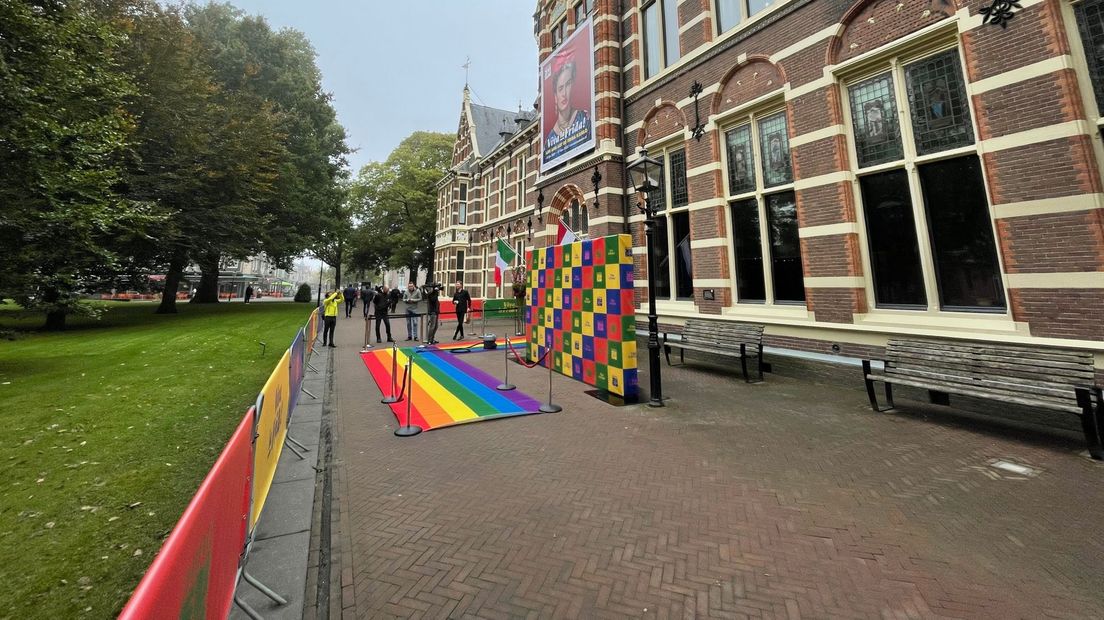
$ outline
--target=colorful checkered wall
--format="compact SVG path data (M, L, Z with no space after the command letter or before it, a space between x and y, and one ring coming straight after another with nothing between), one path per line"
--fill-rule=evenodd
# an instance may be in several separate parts
M550 351L546 364L551 363L554 370L614 394L630 398L636 396L637 370L632 245L630 236L625 234L532 250L528 254L528 303L526 313L528 359L534 362Z

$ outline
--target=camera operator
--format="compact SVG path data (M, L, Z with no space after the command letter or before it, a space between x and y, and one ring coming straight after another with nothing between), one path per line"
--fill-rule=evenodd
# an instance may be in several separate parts
M435 338L439 323L439 293L443 288L443 284L435 283L425 285L423 291L423 295L427 302L426 329L426 344L431 345L440 343Z

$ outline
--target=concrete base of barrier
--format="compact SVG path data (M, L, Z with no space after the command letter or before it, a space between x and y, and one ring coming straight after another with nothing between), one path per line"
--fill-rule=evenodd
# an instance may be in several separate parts
M265 507L257 526L256 537L246 566L250 574L289 601L286 605L278 605L244 581L238 584L237 594L265 619L299 619L303 617L307 572L304 562L309 552L318 459L318 448L327 375L329 371L330 349L319 349L310 361L319 372L306 372L303 387L320 397L317 401L301 394L289 426L288 435L309 449L301 460L289 448L282 451ZM235 604L229 618L236 620L248 620L248 616Z

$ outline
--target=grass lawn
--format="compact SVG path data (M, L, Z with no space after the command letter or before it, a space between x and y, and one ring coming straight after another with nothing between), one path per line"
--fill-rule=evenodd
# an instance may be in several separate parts
M107 305L102 320L76 319L64 333L19 332L16 340L0 340L0 416L5 432L0 444L0 554L5 594L0 597L0 618L112 618L121 608L231 434L313 306L309 304L283 303L179 305L180 315L154 315L154 303L132 302ZM41 325L42 317L22 318L8 308L0 314L0 331ZM263 357L258 340L269 344Z

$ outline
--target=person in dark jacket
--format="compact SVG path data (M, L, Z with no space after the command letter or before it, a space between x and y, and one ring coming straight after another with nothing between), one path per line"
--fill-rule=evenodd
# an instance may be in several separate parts
M455 309L457 320L457 326L453 336L454 340L460 340L464 338L464 324L465 316L472 302L472 299L469 292L465 290L462 282L456 281L456 289L452 297Z
M355 306L357 290L351 283L344 289L343 294L345 302L345 317L347 318L351 317L351 311Z
M254 293L253 287L249 284L246 288L244 296L244 303L249 303Z
M426 338L425 343L428 345L438 344L435 338L439 323L439 293L444 285L436 284L430 284L425 287L423 298L426 300Z
M391 288L389 292L389 312L394 313L400 300L402 296L402 292L397 288Z
M366 320L370 318L371 310L373 307L373 303L375 292L371 287L370 284L363 284L360 290L360 297L363 307L363 316Z
M375 319L375 330L378 344L382 342L380 330L381 324L386 327L387 342L393 342L388 314L389 314L391 303L387 286L382 286L377 292L373 300Z

